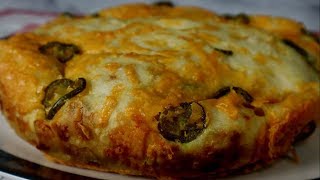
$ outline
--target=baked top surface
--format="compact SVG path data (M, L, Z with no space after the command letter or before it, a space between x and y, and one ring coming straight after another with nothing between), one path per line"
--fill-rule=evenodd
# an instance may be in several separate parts
M12 125L21 136L62 163L89 168L133 174L139 174L155 176L170 174L174 171L182 172L188 169L198 171L210 165L213 171L223 169L236 169L245 165L262 161L267 162L285 153L289 148L295 136L312 120L319 120L319 44L301 31L302 25L290 20L266 16L250 16L249 23L227 18L193 7L171 7L136 4L117 7L100 11L98 16L72 17L64 15L32 32L18 35L0 43L0 98L3 109ZM163 112L171 107L177 107L186 102L195 102L205 110L205 120L203 126L191 141L178 139L166 136L159 126ZM86 86L84 90L68 100L49 121L43 102L47 88L52 81L65 78L75 81L79 78L86 79ZM42 52L39 48L50 42L58 42L76 45L81 51L63 64L54 57ZM229 87L229 92L217 98L216 93L224 87ZM301 53L295 46L303 47L306 54ZM239 88L247 93L239 93ZM248 100L247 92L252 99Z

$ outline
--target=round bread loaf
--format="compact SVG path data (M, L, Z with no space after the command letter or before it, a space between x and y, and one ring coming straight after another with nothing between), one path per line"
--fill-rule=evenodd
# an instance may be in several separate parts
M47 154L50 159L66 165L125 174L165 178L225 175L269 164L289 151L296 137L305 131L305 127L320 119L319 73L320 69L320 46L315 38L305 31L302 24L284 18L256 15L220 15L195 7L173 7L166 4L151 5L141 4L129 4L102 10L94 15L80 16L64 14L32 32L17 34L6 40L0 40L0 98L2 110L11 125L20 136Z

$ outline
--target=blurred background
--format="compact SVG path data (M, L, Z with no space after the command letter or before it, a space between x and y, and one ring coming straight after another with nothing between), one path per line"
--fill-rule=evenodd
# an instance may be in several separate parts
M43 12L61 12L84 13L91 13L105 7L131 2L139 2L152 3L158 0L0 0L0 37L8 34L21 28L21 24L31 20L36 24L40 24L49 19L53 14L47 14ZM177 5L195 5L221 13L240 13L242 12L252 14L268 14L276 16L282 16L291 18L304 23L308 29L316 32L320 32L320 0L239 0L172 0L172 2ZM29 12L32 11L41 12L33 14ZM42 16L42 18L34 17L35 16ZM23 9L25 11L16 11Z

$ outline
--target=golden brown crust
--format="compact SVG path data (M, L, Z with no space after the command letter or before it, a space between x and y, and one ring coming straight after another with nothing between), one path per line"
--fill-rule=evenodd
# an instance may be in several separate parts
M61 16L33 32L15 35L8 40L0 41L0 105L9 122L19 135L47 154L54 161L71 166L118 173L163 178L176 178L196 176L222 176L242 169L246 173L248 165L255 167L269 164L289 151L296 137L309 122L320 119L319 73L320 67L319 44L302 32L303 25L287 19L267 16L249 16L249 22L244 24L195 7L161 7L142 4L130 4L99 11L99 17L71 17ZM161 134L159 129L160 113L185 102L197 102L205 112L205 129L189 142L174 141ZM44 104L44 98L49 85L55 79L67 78L74 81L78 78L86 79L86 88L75 96L67 100L54 116L52 120L47 119ZM43 45L53 41L76 45L82 50L67 62L63 63L40 50ZM228 93L214 98L215 93L228 86Z

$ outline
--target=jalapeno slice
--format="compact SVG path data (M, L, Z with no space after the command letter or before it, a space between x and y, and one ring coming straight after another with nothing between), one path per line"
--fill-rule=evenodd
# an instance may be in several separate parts
M294 141L295 143L303 140L307 138L315 131L316 127L317 126L315 120L314 122L313 120L309 122L306 126L302 128L301 132L294 138Z
M220 89L212 96L214 99L217 99L224 96L225 95L227 95L230 91L230 87L224 87Z
M63 17L72 18L76 18L83 17L81 15L72 13L70 12L64 12L60 15Z
M250 17L247 15L243 13L241 13L239 14L234 15L230 14L226 14L221 17L225 18L227 20L232 20L239 23L245 24L249 24L250 22Z
M90 17L95 18L101 17L100 16L99 12L97 12L92 14L91 13Z
M294 50L304 58L305 60L314 70L319 72L320 70L320 69L317 69L315 65L316 63L316 59L311 55L304 49L292 41L287 39L283 39L282 42L286 45Z
M302 48L296 44L292 41L287 39L283 39L282 42L293 49L297 52L302 56L305 58L308 58L308 53Z
M158 124L158 128L162 136L166 139L170 141L177 141L182 143L186 143L191 141L197 138L203 131L206 127L206 115L205 110L203 106L197 102L192 102L188 103L182 103L176 107L172 107L167 108L157 116Z
M55 41L51 42L39 47L39 51L43 54L49 55L54 57L60 61L60 62L64 63L72 59L75 54L80 54L80 48L77 46L72 44L68 44Z
M302 35L303 33L304 35L309 37L319 44L320 44L320 37L316 35L316 34L309 31L304 28L302 28L301 31Z
M239 87L233 87L233 89L236 93L240 95L249 103L250 103L254 100L252 96L246 91L243 89Z
M156 6L161 6L174 7L174 4L170 1L159 1L152 4Z
M233 51L229 50L219 49L220 48L215 48L213 49L219 52L224 54L225 55L229 56L233 55Z
M232 89L238 94L242 96L246 101L246 102L251 103L254 99L248 92L243 89L239 87L232 87L226 86L228 87L223 87L216 92L212 97L212 98L217 99L224 96L228 94L231 90Z
M13 34L11 34L1 37L0 36L0 40L6 40L10 38Z
M67 79L63 78L65 79L60 79L56 80L49 84L49 85L45 90L45 96L42 102L45 107L46 113L46 119L51 120L60 108L65 104L67 100L75 96L84 90L86 86L86 81L84 78L80 78L75 81L69 80L71 79Z

